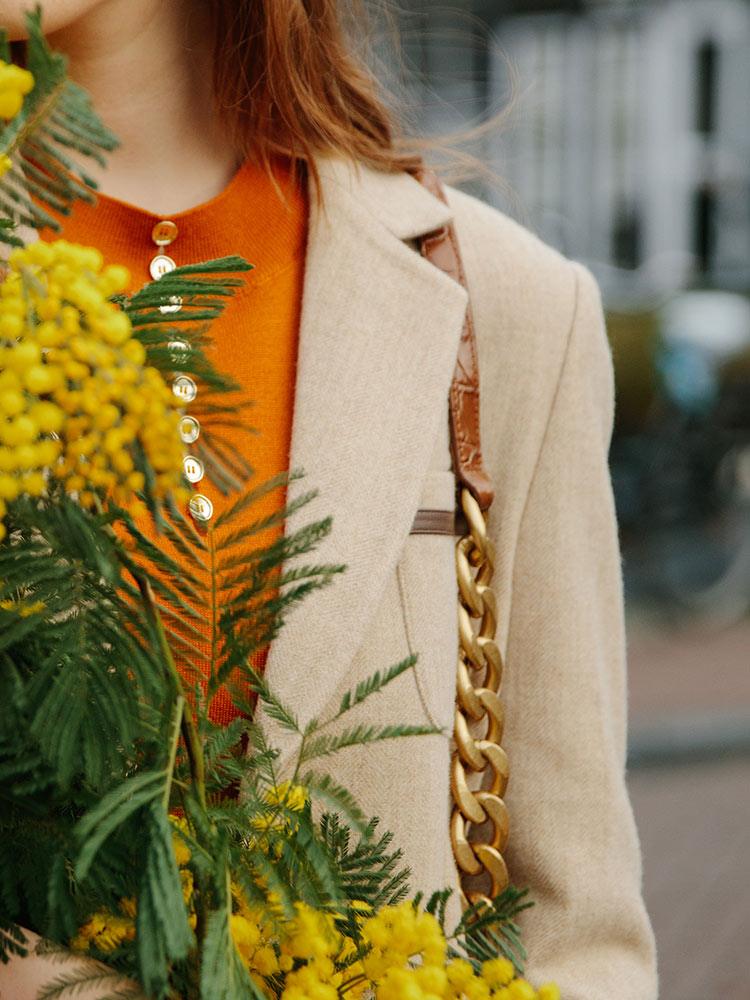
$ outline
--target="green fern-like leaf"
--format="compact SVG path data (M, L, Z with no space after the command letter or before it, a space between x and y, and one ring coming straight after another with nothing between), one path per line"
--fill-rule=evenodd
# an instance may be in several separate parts
M26 944L26 938L21 928L15 923L4 917L0 917L0 963L5 964L14 956L25 956L28 952Z
M230 910L226 907L213 912L209 915L203 949L203 960L201 974L201 1000L263 1000L264 995L250 977L233 942L229 925Z
M162 797L169 776L166 770L142 773L117 786L83 817L76 828L76 835L81 845L76 865L76 873L79 878L85 878L99 850L110 835L135 813Z
M240 428L250 437L257 432L242 415L253 405L242 393L238 383L215 368L207 353L212 322L220 317L231 298L244 283L243 275L252 270L252 265L239 256L228 257L181 267L146 285L130 297L123 296L118 300L131 321L135 336L146 348L148 362L170 378L178 371L192 378L200 389L190 411L201 422L201 435L192 450L205 466L207 476L224 495L242 490L253 471L250 463L229 444L224 433L227 427Z
M355 798L349 790L340 784L329 774L319 774L315 772L307 772L301 779L301 783L315 800L322 805L335 811L350 822L359 833L364 833L367 827L364 813Z
M11 664L0 682L8 699L4 704L15 714L0 738L0 791L19 799L30 794L30 780L70 790L75 781L104 790L112 778L123 774L123 748L133 744L142 733L144 704L165 704L170 692L163 671L149 644L146 624L137 607L126 602L118 591L117 547L101 519L92 518L68 498L56 497L50 502L17 501L8 516L9 537L0 549L0 599L9 605L0 611L0 646ZM24 617L23 607L30 604L38 609ZM20 742L19 733L28 735Z
M485 961L501 955L512 961L518 975L522 975L527 955L520 936L520 930L514 919L517 915L535 904L527 899L529 890L509 885L490 905L480 902L466 909L452 937L458 946L454 953L468 959L477 968Z
M375 910L400 902L408 896L409 869L402 866L402 851L392 849L393 836L389 832L376 837L378 820L371 820L354 841L352 828L341 822L338 813L325 813L320 819L320 835L337 871L345 897L349 904L365 902ZM361 913L350 906L340 920L340 929L355 941L359 942Z
M440 734L441 729L430 726L391 725L383 727L361 724L337 734L322 734L306 742L301 751L299 757L301 763L333 755L348 747L363 746L392 739L402 739L407 737L435 735Z
M446 924L446 911L448 902L453 894L453 890L449 889L444 889L434 893L424 905L425 911L434 915L445 934Z
M205 411L234 413L232 409L221 406L211 393L238 392L240 388L234 379L218 372L206 356L205 350L209 343L210 324L221 316L231 298L244 284L244 279L238 275L252 271L252 265L240 257L231 256L202 263L183 266L146 285L130 297L121 297L120 304L130 319L136 336L146 346L148 362L167 374L176 369L201 381L210 398ZM174 303L180 304L179 313L164 313Z
M137 947L140 977L148 993L158 997L165 996L168 991L170 963L185 958L194 942L182 893L182 886L172 847L172 832L165 809L155 801L143 813L145 822L141 834L146 843L142 875L138 897L137 928Z
M143 992L137 983L124 983L121 974L94 960L78 956L75 970L57 975L44 984L36 995L36 1000L72 1000L85 994L95 995L103 1000L145 1000ZM68 950L47 942L41 942L36 950L41 955L62 961L69 960L71 954Z
M104 165L104 154L116 148L117 140L104 126L94 111L86 92L66 77L66 58L49 50L42 32L40 7L36 11L27 15L28 40L27 49L27 67L35 77L35 87L26 99L22 110L0 133L0 149L13 160L13 167L0 180L0 213L14 224L23 224L36 229L48 226L55 230L61 228L49 209L67 215L75 199L93 201L96 184L83 165L88 159ZM0 241L16 245L20 242L11 229L0 226Z
M416 665L417 655L411 655L382 673L378 671L357 686L353 691L346 692L342 699L336 718L340 717L375 694L380 692L402 674Z
M269 645L282 626L288 611L311 592L326 585L346 567L338 565L300 565L301 560L330 530L330 519L314 522L265 545L252 543L263 530L281 523L311 499L314 491L281 507L270 519L252 519L252 508L272 491L286 486L302 473L285 473L257 486L251 482L205 532L198 534L194 525L172 506L165 511L163 535L167 543L154 544L123 510L115 514L138 547L138 557L120 552L121 563L135 575L142 574L155 593L171 646L181 663L206 679L204 717L220 690L228 688L239 698L250 693L262 699L269 714L291 731L300 731L293 713L279 703L250 663L253 654Z

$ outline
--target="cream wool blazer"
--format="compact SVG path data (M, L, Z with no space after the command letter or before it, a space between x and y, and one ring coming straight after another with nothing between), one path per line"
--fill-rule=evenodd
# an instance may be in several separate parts
M449 189L448 208L407 174L387 175L334 158L319 159L325 206L311 217L301 325L290 466L307 474L289 490L289 499L314 487L318 498L288 519L290 529L332 514L333 530L317 549L314 560L348 564L346 573L296 607L271 648L266 673L272 688L305 721L332 713L346 689L415 652L419 664L366 704L348 722L436 724L443 734L348 749L331 760L327 768L394 837L412 871L411 887L429 892L458 883L449 840L449 771L457 648L455 542L449 536L409 534L418 508L453 510L455 485L449 448L448 394L467 302L466 291L415 252L414 239L454 220L462 249L476 326L481 387L481 428L486 465L497 492L488 525L497 551L498 638L504 658L505 747L511 764L506 801L512 821L507 861L513 884L529 887L536 905L519 917L529 957L525 974L535 984L555 978L566 1000L654 1000L657 995L655 941L642 897L640 845L626 787L626 649L620 552L607 456L613 423L613 369L598 288L588 269L563 257L510 219L468 195ZM270 740L281 749L281 770L293 760L297 742L264 717Z

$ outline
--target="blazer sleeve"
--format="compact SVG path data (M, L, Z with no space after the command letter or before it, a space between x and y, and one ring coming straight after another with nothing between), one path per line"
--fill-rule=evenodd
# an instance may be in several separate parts
M643 900L640 844L625 781L626 745L626 651L621 560L608 457L614 414L614 376L599 290L589 270L575 262L576 307L562 365L521 518L513 564L503 690L506 712L505 745L511 763L506 799L512 824L506 858L514 885L529 887L536 905L520 917L529 958L525 972L532 983L557 980L564 1000L655 1000L657 993L655 941Z

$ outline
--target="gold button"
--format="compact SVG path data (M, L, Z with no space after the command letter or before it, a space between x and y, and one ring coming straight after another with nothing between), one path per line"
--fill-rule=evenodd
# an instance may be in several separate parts
M157 222L152 231L152 238L154 243L158 246L162 247L170 245L177 237L178 233L178 229L175 223L168 220Z
M172 389L175 396L182 401L186 403L192 402L195 398L197 394L197 387L193 379L188 376L180 376L173 381Z
M151 261L149 267L150 274L154 280L158 280L166 274L176 269L176 264L174 260L165 254L158 254Z
M167 314L179 312L182 307L182 298L178 296L170 296L169 300L169 304L164 304L158 307L162 314Z
M181 420L179 429L180 437L183 443L190 444L194 443L198 438L200 434L200 425L198 420L191 416L184 416Z
M170 352L170 356L171 360L174 364L179 365L185 361L190 351L190 346L187 342L180 340L173 340L168 342L168 348Z
M206 522L213 516L213 505L209 498L201 494L195 494L189 499L188 508L191 515L195 520Z
M192 484L200 482L204 476L204 467L202 462L196 457L191 455L186 455L183 461L184 474L187 480Z

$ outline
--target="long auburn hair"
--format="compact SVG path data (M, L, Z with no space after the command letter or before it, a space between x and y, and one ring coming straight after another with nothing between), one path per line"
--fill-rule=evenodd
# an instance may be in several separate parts
M415 146L409 147L379 91L378 83L362 58L357 57L344 17L364 17L364 11L353 10L351 0L209 0L215 31L214 83L217 108L240 152L268 166L278 154L308 165L317 181L313 156L322 153L340 153L384 171L415 170L421 159Z

